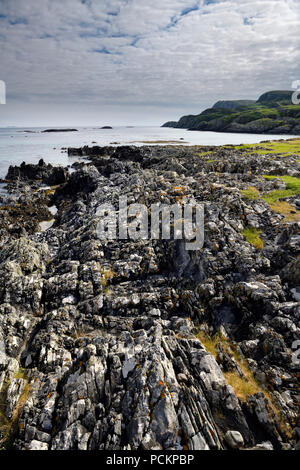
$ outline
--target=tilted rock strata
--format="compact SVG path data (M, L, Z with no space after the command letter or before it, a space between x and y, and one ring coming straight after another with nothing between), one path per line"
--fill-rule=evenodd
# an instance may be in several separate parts
M295 280L299 278L299 223L283 223L281 215L274 213L264 201L244 200L239 190L249 185L271 190L273 182L260 179L263 173L300 175L293 158L273 160L267 157L247 156L230 151L220 151L216 162L208 163L188 148L142 147L96 148L69 149L69 153L89 156L93 164L76 164L77 170L66 177L47 202L58 206L55 224L48 231L7 235L6 226L2 226L0 264L0 374L1 406L0 435L2 446L17 449L146 449L157 450L166 449L291 448L299 446L299 389L297 381L299 370L292 360L292 343L299 338L300 302L294 296ZM128 195L128 203L139 202L149 205L158 201L172 203L187 194L205 205L205 244L201 250L186 252L183 240L102 241L97 236L97 207L106 201L117 205L119 195ZM248 383L239 356L245 359L258 384L256 393L244 397L228 383L228 372ZM264 248L259 251L243 238L242 229L249 225L263 229ZM199 330L211 336L219 330L224 340L213 356L198 335ZM29 183L14 169L19 197ZM238 356L229 354L227 345L238 351Z

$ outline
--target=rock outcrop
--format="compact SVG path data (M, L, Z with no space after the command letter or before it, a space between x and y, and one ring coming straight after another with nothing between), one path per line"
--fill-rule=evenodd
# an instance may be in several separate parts
M78 163L75 171L50 194L35 204L56 205L58 209L53 226L44 232L23 229L22 233L10 233L9 223L1 225L0 284L0 440L2 448L46 450L109 450L290 449L299 447L299 367L292 345L300 338L300 304L293 292L299 280L299 222L285 222L282 215L274 212L264 200L245 199L240 191L252 185L262 192L273 190L275 182L262 179L261 174L300 174L297 157L277 158L259 155L248 156L238 151L219 149L215 161L211 161L191 147L149 147L87 147L69 150L70 155L78 154L89 158L92 163ZM205 206L205 240L202 249L187 252L183 240L103 240L97 235L98 209L102 203L111 203L117 208L120 195L127 195L129 203L181 203L186 196ZM36 191L40 178L50 178L43 165L30 165L30 171L22 167L9 170L12 197L25 198L44 191ZM250 226L260 231L265 246L259 250L244 238L243 229ZM297 214L296 197L288 199Z
M178 122L170 121L165 123L162 127L167 127L182 128L192 130L210 131L240 133L269 134L281 134L300 135L300 106L292 104L292 91L270 91L261 95L257 101L245 100L219 101L214 104L212 108L207 109L198 115L191 115L183 116Z

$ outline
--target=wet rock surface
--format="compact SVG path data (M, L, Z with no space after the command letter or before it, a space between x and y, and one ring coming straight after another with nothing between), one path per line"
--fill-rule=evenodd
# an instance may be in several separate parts
M274 182L262 179L263 174L292 174L300 177L299 164L294 157L277 159L220 149L213 163L196 153L193 147L101 147L69 149L69 154L89 157L91 163L79 163L70 175L44 164L15 167L8 172L10 197L23 208L26 204L47 211L54 203L58 209L53 226L44 232L38 231L38 223L28 223L33 217L23 214L20 220L11 210L2 210L0 224L0 402L0 440L2 448L45 450L132 449L158 450L209 449L290 449L299 447L299 367L292 345L300 339L300 303L295 293L299 283L299 222L286 222L281 214L273 212L264 200L245 200L240 191L251 185L265 192L273 190ZM129 203L179 203L188 197L205 206L205 245L199 250L185 251L183 240L102 240L97 235L98 209L104 202L118 207L119 195L127 195ZM248 226L262 230L263 248L259 250L247 242L242 232ZM48 179L57 186L48 193L41 189ZM35 221L42 220L42 214L35 216Z

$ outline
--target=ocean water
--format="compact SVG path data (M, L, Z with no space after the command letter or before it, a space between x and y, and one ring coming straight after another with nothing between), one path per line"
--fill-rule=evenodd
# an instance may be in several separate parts
M277 139L285 139L293 136L276 135L272 136L268 135L242 134L189 131L181 129L154 127L117 127L112 129L86 128L79 128L77 132L41 133L46 128L0 128L0 178L4 178L10 165L19 165L24 161L28 163L37 163L41 157L48 163L65 166L73 163L77 159L61 152L61 147L79 147L85 145L119 145L126 144L135 145L154 144L158 141L171 141L175 144L194 145L217 145L251 143L256 143L264 140Z

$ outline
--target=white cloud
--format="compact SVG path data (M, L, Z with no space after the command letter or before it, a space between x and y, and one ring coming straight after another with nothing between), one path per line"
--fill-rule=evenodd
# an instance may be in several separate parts
M191 0L111 0L63 0L2 0L0 4L0 18L1 78L7 82L8 100L15 103L48 103L64 105L66 110L74 102L87 106L92 105L119 107L140 106L142 117L144 106L157 106L157 122L160 122L160 112L170 107L170 118L177 118L172 113L172 107L183 113L199 112L219 99L252 98L269 89L289 89L293 79L300 79L299 60L299 0L221 0L212 2Z

